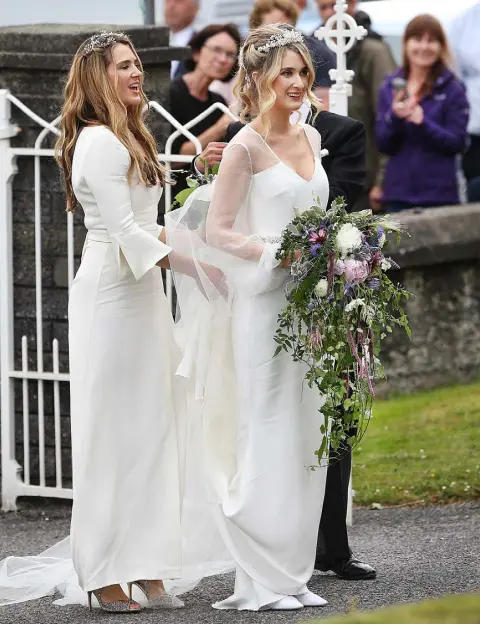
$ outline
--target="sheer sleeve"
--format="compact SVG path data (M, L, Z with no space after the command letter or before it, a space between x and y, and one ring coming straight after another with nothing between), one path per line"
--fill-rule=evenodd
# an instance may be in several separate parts
M172 250L151 233L144 230L136 223L131 204L130 187L127 176L130 165L130 156L127 150L111 132L102 128L95 136L86 153L82 169L82 173L86 183L93 195L106 228L115 246L117 259L120 268L124 259L137 280Z
M253 176L253 170L250 152L247 146L242 143L233 143L225 150L213 193L206 224L206 238L207 244L237 258L258 263L268 271L276 267L281 263L275 258L278 248L278 243L269 243L247 233L246 220L246 212Z

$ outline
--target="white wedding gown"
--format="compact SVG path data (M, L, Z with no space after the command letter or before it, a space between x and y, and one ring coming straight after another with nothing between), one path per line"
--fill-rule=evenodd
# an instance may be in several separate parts
M285 287L290 275L275 258L280 233L294 217L294 208L303 210L311 207L317 197L325 207L329 196L328 180L322 166L320 136L314 128L305 126L315 166L311 180L306 180L279 160L256 132L246 125L226 148L209 207L205 230L199 226L201 213L208 205L210 190L203 186L193 195L187 205L167 220L167 241L175 248L186 234L180 227L186 223L191 237L184 249L195 249L196 258L218 263L226 273L230 289L230 302L213 297L208 284L204 284L213 314L209 321L205 297L194 294L180 275L175 275L182 317L178 327L185 333L186 351L180 374L196 377L198 393L204 397L204 428L212 507L219 531L236 565L235 591L231 597L215 604L218 609L258 610L287 596L304 594L313 571L317 537L325 489L326 467L318 467L314 453L321 441L320 427L324 420L318 411L324 400L304 382L306 367L284 352L274 358L277 317L286 304ZM210 329L212 339L206 339Z

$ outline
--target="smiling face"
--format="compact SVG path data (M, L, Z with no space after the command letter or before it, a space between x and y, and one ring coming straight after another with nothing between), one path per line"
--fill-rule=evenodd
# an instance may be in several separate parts
M278 109L285 109L291 112L299 110L301 106L308 89L309 81L309 70L302 56L297 52L287 48L284 53L280 73L274 81L272 87L276 95L276 101L274 107Z
M429 69L438 61L442 53L442 44L429 33L424 33L420 36L413 36L408 39L405 44L405 53L411 67L416 67L424 69Z
M116 91L122 103L127 107L135 106L141 103L142 99L142 90L143 74L141 68L139 59L130 46L122 43L118 43L112 47L112 57L110 62L107 67L107 72L110 82Z
M196 68L213 81L217 79L221 80L227 77L233 69L238 53L238 46L234 39L226 32L221 32L208 38L200 50L192 56L196 64Z

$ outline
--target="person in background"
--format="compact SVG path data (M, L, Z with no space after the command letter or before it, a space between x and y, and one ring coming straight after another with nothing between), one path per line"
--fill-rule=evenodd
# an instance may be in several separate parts
M186 47L194 34L194 24L199 8L199 0L164 0L164 21L170 30L170 45L178 47ZM178 61L172 61L171 68L171 77L173 78L184 73L183 65Z
M332 81L329 75L330 70L336 68L336 58L334 54L328 47L324 41L319 40L313 35L305 35L305 40L314 64L315 70L315 87L314 91L316 96L322 101L322 108L327 111L329 107L329 90L332 85ZM299 10L299 14L297 20L301 13L307 7L307 0L293 0Z
M386 79L380 92L376 128L378 148L390 157L387 165L383 193L386 211L390 212L417 207L425 208L459 203L456 157L464 151L467 137L468 105L464 86L451 70L451 57L444 28L435 17L426 14L417 16L407 25L403 39L403 60L402 67Z
M348 112L351 117L364 123L367 140L367 175L365 189L356 206L357 210L371 208L376 211L382 210L382 190L386 159L379 151L376 144L375 131L375 125L378 93L386 75L396 70L396 64L389 46L378 33L368 28L368 34L365 39L356 43L347 55L347 67L355 72L352 84L353 93L349 100ZM336 0L316 0L323 24L335 13ZM348 13L356 18L357 0L348 0Z
M449 37L454 57L457 72L461 80L465 83L470 107L470 116L468 128L469 138L469 145L463 159L463 167L468 186L468 198L470 202L480 202L480 47L479 43L480 23L480 2L478 2L462 14L452 23L449 33Z
M181 124L186 124L217 102L227 105L224 98L208 89L214 80L222 80L234 74L236 69L238 53L241 41L240 33L234 24L218 24L207 26L194 35L190 43L193 57L185 62L187 73L171 82L169 97L170 109ZM224 136L228 125L232 122L232 118L219 110L215 110L191 129L204 148L211 142L219 142ZM182 135L175 140L172 147L172 154L195 155L195 145ZM176 194L186 187L186 176L179 173L175 190Z

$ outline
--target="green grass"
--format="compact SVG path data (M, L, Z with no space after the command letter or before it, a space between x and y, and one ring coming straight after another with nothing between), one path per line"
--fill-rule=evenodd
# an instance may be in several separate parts
M470 594L468 595L453 595L434 600L427 601L420 604L411 604L399 605L376 611L362 612L350 612L346 615L334 616L328 619L319 621L312 621L312 623L379 624L401 623L406 624L410 623L425 624L451 624L470 623L474 624L480 622L480 594Z
M363 439L354 453L353 481L355 493L355 504L370 505L377 503L382 505L442 503L478 500L480 496L480 383L440 389L375 401L372 420Z

